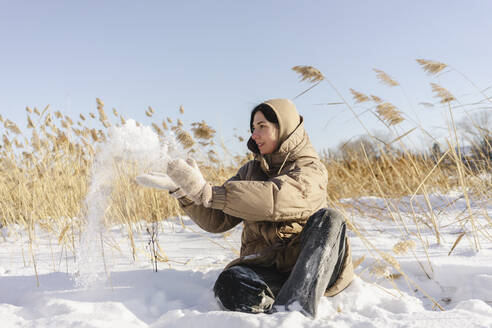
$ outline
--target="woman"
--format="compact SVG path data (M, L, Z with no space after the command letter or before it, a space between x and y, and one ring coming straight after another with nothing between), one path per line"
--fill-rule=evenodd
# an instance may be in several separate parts
M236 175L220 186L212 186L205 181L195 163L178 160L171 161L168 165L167 175L154 173L137 177L139 184L170 190L171 194L178 199L183 210L203 229L210 232L224 232L243 222L243 227L240 257L228 264L215 283L214 292L221 305L228 310L257 313L293 309L300 309L306 316L315 317L319 300L323 295L332 296L344 289L352 280L353 270L345 223L341 215L334 211L326 208L327 171L310 142L304 128L303 120L292 101L285 99L273 99L258 105L251 113L250 126L252 134L247 147L254 153L255 158L240 168Z

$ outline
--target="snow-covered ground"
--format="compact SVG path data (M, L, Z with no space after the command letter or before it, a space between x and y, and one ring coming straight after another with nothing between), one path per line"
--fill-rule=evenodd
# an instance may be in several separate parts
M59 246L57 238L37 229L33 251L37 271L36 275L27 234L12 227L4 228L0 243L0 327L284 327L492 327L492 257L491 226L492 206L483 202L472 202L474 221L481 250L476 253L471 221L466 222L467 212L464 198L458 194L432 195L430 201L433 206L434 219L440 228L440 245L436 241L436 236L427 225L429 213L424 199L417 197L413 208L419 215L414 215L407 198L386 204L382 199L369 197L356 200L346 200L348 216L361 235L354 231L350 232L354 262L360 262L356 269L357 277L345 291L332 298L322 298L317 320L308 319L298 312L255 315L222 311L214 299L212 287L223 266L237 255L240 241L240 226L225 235L214 235L202 232L189 218L163 220L160 225L159 244L170 261L159 263L159 272L153 272L149 258L148 233L133 231L137 250L135 260L132 255L127 229L122 226L112 228L106 235L105 259L107 268L111 269L110 278L87 288L78 287L76 272L78 268L73 253ZM450 250L462 231L467 231L450 255ZM391 212L380 210L389 207L394 209L392 220ZM392 248L400 242L398 250Z

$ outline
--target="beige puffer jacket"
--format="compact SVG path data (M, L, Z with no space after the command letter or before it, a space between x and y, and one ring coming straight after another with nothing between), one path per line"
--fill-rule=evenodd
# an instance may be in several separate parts
M236 174L221 186L213 187L212 206L208 208L195 204L186 197L180 198L180 203L185 212L203 229L210 232L224 232L243 222L242 242L240 256L226 267L239 264L266 266L275 266L280 272L288 272L292 270L300 251L299 235L308 218L317 211L326 206L327 170L321 162L304 129L304 125L293 103L286 99L275 99L264 102L274 109L279 121L279 149L271 154L261 155L252 139L248 140L248 147L255 155L255 159L242 166ZM324 294L328 296L334 295L342 290L353 280L353 270L349 244L346 239L347 252L344 259L342 272L336 283Z

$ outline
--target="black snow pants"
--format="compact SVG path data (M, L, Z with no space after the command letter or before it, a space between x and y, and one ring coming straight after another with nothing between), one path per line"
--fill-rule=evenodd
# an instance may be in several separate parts
M305 315L312 318L316 316L318 304L326 289L334 284L340 274L345 253L345 241L346 225L342 216L336 211L329 209L321 209L309 218L299 237L301 242L301 250L297 262L290 273L280 273L273 268L257 267L239 265L231 267L220 274L214 286L214 293L222 307L228 310L255 313L269 313L282 310L299 310Z

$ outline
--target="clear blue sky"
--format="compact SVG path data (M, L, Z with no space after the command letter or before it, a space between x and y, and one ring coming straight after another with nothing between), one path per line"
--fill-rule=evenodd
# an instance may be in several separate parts
M151 122L143 113L150 104L156 111L155 118L177 117L180 104L185 108L184 123L203 120L215 127L231 149L240 152L246 148L232 141L233 127L246 136L250 110L262 100L280 97L291 98L308 87L290 68L296 65L314 65L353 103L348 88L382 97L440 137L446 136L443 108L424 108L419 102L435 102L428 82L437 81L466 103L478 94L459 74L451 72L437 80L425 74L414 60L420 58L439 60L464 73L482 89L492 85L492 1L482 1L188 1L14 1L0 0L0 114L25 126L25 106L42 108L47 105L73 117L95 111L95 97L103 99L108 110L114 107L125 116L144 123ZM319 150L337 145L340 141L365 133L345 106L324 106L319 104L341 101L328 84L324 82L310 92L295 100L315 147ZM402 84L403 88L389 88L378 83L372 68L384 70ZM372 132L386 129L369 112L360 117ZM398 129L404 132L416 125L406 120ZM418 146L431 142L425 138L413 138ZM463 110L456 109L457 120L463 116ZM366 108L358 105L355 109L362 113Z

